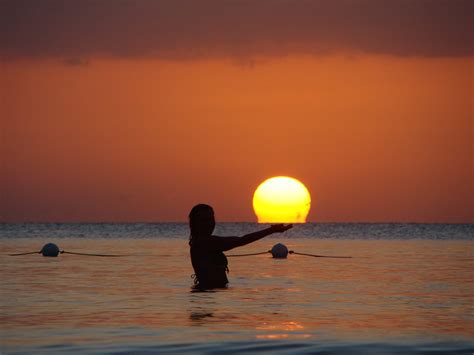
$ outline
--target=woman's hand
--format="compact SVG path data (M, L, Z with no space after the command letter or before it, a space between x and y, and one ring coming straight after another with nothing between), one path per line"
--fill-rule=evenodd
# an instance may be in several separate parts
M291 224L286 224L288 225L282 224L274 224L275 225L271 225L270 229L272 234L273 233L281 233L286 231L292 228L294 226Z

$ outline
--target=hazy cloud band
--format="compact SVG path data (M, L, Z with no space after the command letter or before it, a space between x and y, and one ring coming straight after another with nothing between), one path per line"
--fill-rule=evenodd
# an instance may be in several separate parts
M0 2L0 55L6 59L51 57L80 58L98 55L120 57L152 57L178 59L186 58L267 56L297 54L319 54L364 52L402 56L469 56L473 54L473 0L342 0L320 1L298 0L202 0L198 1L172 0L77 0L8 0Z

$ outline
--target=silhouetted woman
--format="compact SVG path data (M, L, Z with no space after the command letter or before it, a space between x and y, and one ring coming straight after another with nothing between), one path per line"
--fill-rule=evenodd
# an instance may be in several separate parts
M199 204L193 207L189 215L190 237L189 243L192 265L195 272L195 283L198 288L203 289L227 287L228 281L226 273L228 271L227 264L227 259L223 252L238 247L246 245L274 233L281 233L293 227L290 225L276 224L266 229L239 237L221 237L212 235L215 227L215 223L214 212L211 206L203 204Z

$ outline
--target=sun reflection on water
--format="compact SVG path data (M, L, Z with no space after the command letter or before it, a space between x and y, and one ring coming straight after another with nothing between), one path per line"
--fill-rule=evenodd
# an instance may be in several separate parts
M305 334L300 332L306 328L300 322L292 321L284 321L282 322L264 322L260 325L255 328L255 329L260 332L264 330L265 334L257 334L256 337L258 339L274 339L297 338L309 338L313 335L309 334Z

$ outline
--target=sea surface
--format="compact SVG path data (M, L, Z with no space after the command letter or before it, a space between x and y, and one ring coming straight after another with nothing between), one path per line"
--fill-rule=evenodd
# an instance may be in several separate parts
M229 257L229 288L205 292L192 291L192 269L189 257L188 226L184 223L74 224L31 224L0 224L0 350L1 354L18 353L216 353L233 352L379 354L472 354L474 350L474 225L422 224L311 224L297 225L290 231L268 237L253 244L227 252L226 255L266 252L276 243L282 243L294 252L332 256L353 256L346 259L315 257L291 254L285 259L273 259L269 253L255 256ZM38 251L50 241L66 252L125 255L117 257L87 256L63 253L54 259L37 254L12 257L7 254ZM266 227L253 223L219 223L215 235L238 236Z

